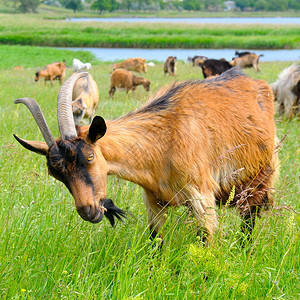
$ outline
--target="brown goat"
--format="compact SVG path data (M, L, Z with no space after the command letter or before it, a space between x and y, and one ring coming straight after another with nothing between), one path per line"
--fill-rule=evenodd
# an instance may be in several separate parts
M168 73L173 76L177 75L176 74L176 67L177 61L176 63L177 57L169 56L166 60L164 64L164 74Z
M150 81L142 77L138 77L129 71L121 69L115 69L111 74L111 83L109 93L109 95L111 98L114 94L117 88L121 88L126 90L127 94L130 90L134 91L138 85L143 85L146 91L149 91L150 87Z
M124 62L114 64L113 66L113 70L118 69L124 69L130 71L135 71L141 73L141 72L145 72L146 74L147 70L146 59L138 58L129 58L123 61Z
M12 69L14 70L24 70L24 67L22 66L17 66Z
M233 60L229 62L232 66L242 68L246 68L253 67L256 72L258 72L260 71L258 67L259 58L264 55L256 55L255 53L251 53L238 57L234 58Z
M75 84L73 89L72 100L73 100L72 105L73 114L75 125L79 125L83 118L89 118L89 123L91 123L95 113L98 104L99 98L99 94L98 87L92 76L91 77L90 73L88 77L81 78L77 80Z
M59 94L57 113L61 137L55 141L33 99L24 98L16 100L15 103L24 103L32 112L42 132L46 142L27 141L15 136L19 143L29 150L46 156L49 173L66 185L74 198L77 211L83 219L95 223L100 222L105 214L113 224L114 216L120 217L122 211L114 206L111 200L106 199L106 189L107 175L115 175L140 185L144 190L144 202L147 208L148 218L152 238L162 231L168 206L185 206L192 210L208 239L212 238L218 224L216 206L227 202L234 186L236 191L229 205L237 207L251 233L256 217L263 208L268 208L272 202L271 193L277 173L277 154L275 150L276 130L273 118L274 113L272 89L263 81L255 80L247 77L238 70L232 69L215 78L177 83L159 91L155 97L139 109L117 119L104 122L103 118L96 116L91 125L75 128L72 114L69 110L74 82L84 74L75 74L64 83Z
M291 117L298 115L300 118L300 64L294 64L289 67L283 70L278 77L278 80L270 85L273 91L275 96L275 100L278 104L278 111L279 115L283 115L288 118L293 118Z
M205 78L222 74L224 72L233 67L225 60L223 59L218 60L214 59L207 59L198 65L200 66L202 70L203 76Z
M53 80L59 80L62 85L65 76L66 66L64 62L54 62L56 63L48 64L43 70L36 72L35 76L35 81L37 81L41 78L44 78L46 85L46 81L51 81L51 86L53 86Z

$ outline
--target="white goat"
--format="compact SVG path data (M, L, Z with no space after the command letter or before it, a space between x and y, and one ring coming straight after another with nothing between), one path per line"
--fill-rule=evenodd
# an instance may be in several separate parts
M300 64L294 64L289 67L285 69L280 73L276 82L270 84L275 96L275 100L278 104L278 115L285 115L286 118L291 118L296 115L300 115Z
M75 72L85 69L89 69L87 70L91 69L91 64L89 63L83 63L78 59L74 58L73 61L73 71Z

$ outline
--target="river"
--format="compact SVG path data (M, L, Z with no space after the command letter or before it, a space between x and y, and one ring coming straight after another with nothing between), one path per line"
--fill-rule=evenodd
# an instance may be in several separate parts
M146 58L148 61L153 60L160 61L164 61L169 56L176 56L178 60L182 60L186 61L187 57L192 57L196 55L201 55L217 59L224 58L227 60L231 60L234 55L235 51L240 49L150 49L128 48L63 48L76 51L80 50L89 51L95 55L99 60L105 61L109 61L122 60L128 58L139 57ZM263 54L264 56L260 58L260 61L300 61L300 49L286 50L288 49L268 50L244 50L244 49L240 51L247 51L254 52L257 54Z
M151 18L153 17L145 18L140 18L136 17L136 18L130 17L132 18L69 18L65 21L76 22L113 22L144 23L196 23L203 24L207 23L220 24L279 24L283 25L290 24L296 24L300 25L300 18L294 17L289 18L287 17L262 18L258 17L248 18Z
M160 49L112 48L66 48L73 50L86 50L91 52L99 59L105 61L110 61L121 60L132 57L142 57L148 60L164 61L169 55L176 56L180 60L186 60L187 57L192 57L195 55L201 55L216 59L223 58L227 60L231 60L236 49ZM67 21L74 22L88 22L92 21L103 22L133 22L182 23L197 23L202 24L206 23L221 24L293 24L300 25L300 18L279 18L260 18L256 17L252 18L136 18L133 17L129 18L75 18L67 19ZM289 50L283 49L277 50L251 50L251 52L264 55L259 61L298 61L300 58L300 50L298 49Z

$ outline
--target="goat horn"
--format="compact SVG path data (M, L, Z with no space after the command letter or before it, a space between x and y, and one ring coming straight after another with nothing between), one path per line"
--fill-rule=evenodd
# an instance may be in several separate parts
M19 98L15 100L14 101L15 104L22 103L27 106L35 120L44 138L44 139L47 144L49 148L53 145L56 145L56 142L51 133L43 114L40 107L34 99L30 98Z
M78 137L76 131L75 124L72 111L72 98L73 88L77 80L84 77L88 76L88 72L79 72L81 73L76 73L71 76L62 86L59 93L57 101L57 112L58 124L60 133L63 140L70 138Z

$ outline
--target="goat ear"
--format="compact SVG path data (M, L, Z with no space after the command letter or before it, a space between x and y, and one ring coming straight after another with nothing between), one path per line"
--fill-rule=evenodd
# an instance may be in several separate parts
M89 128L88 137L92 143L94 143L99 139L105 135L107 129L106 124L103 118L99 116L95 116Z
M49 149L48 145L44 142L35 141L31 141L25 140L20 138L14 134L13 134L16 140L24 147L29 150L39 154L42 155L46 156L49 150Z

